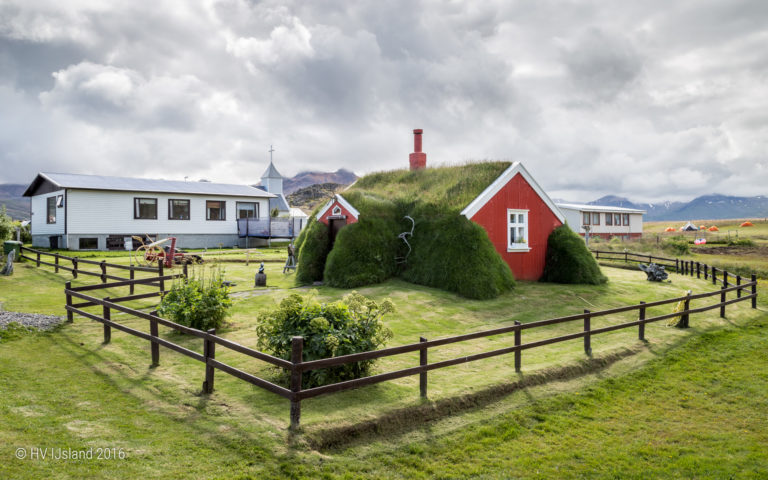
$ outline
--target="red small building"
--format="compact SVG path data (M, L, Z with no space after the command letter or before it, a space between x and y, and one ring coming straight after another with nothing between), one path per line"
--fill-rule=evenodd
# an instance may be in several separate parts
M335 240L336 235L341 228L348 224L352 224L357 222L360 214L350 203L339 194L335 194L319 212L316 216L317 220L329 226L330 230L331 241Z
M531 176L521 163L515 162L464 209L461 214L484 228L497 251L511 269L517 279L528 280L538 280L543 273L549 234L557 227L565 223L565 218L557 207Z

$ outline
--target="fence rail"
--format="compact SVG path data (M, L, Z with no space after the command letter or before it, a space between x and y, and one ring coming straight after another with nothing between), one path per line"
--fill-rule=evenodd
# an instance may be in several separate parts
M680 316L679 326L688 328L691 315L719 308L721 317L725 317L727 305L749 300L756 309L757 281L755 274L751 276L751 281L742 283L741 277L736 276L736 284L729 283L729 273L714 268L712 272L722 272L720 278L713 276L713 283L722 283L722 288L713 291L598 311L585 310L578 314L526 323L515 322L511 325L499 328L432 340L421 337L417 343L342 356L302 362L304 338L293 336L290 360L275 357L218 336L214 330L204 331L181 325L158 316L156 312L148 313L126 307L118 302L137 297L98 298L86 293L106 288L123 287L147 280L122 281L113 283L74 287L68 281L65 290L67 315L70 322L74 313L104 324L104 343L111 341L111 327L149 341L152 346L152 364L159 364L159 345L206 364L203 393L213 392L215 370L221 371L290 400L290 428L299 428L301 412L301 400L419 374L420 396L427 397L429 371L508 354L514 354L516 372L522 369L522 351L562 342L582 339L586 355L591 355L592 336L637 326L639 340L645 340L645 325ZM420 353L418 366L307 389L301 389L303 372L408 353L416 351ZM216 360L216 345L290 371L289 389ZM511 346L437 362L428 363L429 350L445 345L508 333L514 334ZM522 342L522 332L547 326L578 321L582 328L576 332L526 343ZM200 338L203 342L203 354L195 352L158 336L158 324ZM637 320L592 329L592 319L631 311L638 311ZM110 317L113 310L149 321L150 334L120 324ZM681 311L650 317L645 316L648 308L672 304L681 302L685 305ZM718 296L718 303L691 308L691 301ZM694 274L693 262L677 262L681 273ZM102 316L82 310L92 306L102 306ZM730 292L736 292L738 297L728 300L726 295ZM73 305L73 298L84 301Z

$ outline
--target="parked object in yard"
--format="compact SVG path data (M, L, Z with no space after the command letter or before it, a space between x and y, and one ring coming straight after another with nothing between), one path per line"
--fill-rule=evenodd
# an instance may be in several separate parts
M292 242L290 242L287 248L288 257L282 273L287 273L291 271L291 270L295 271L296 267L295 248ZM263 266L263 261L262 264Z
M654 263L651 263L647 265L641 263L638 265L639 269L640 269L646 273L648 281L652 281L661 282L668 279L668 275L665 271L665 267Z
M144 238L137 236L131 237L140 245L134 252L134 259L137 264L148 266L155 266L159 263L164 263L166 267L171 267L175 264L186 264L195 263L202 264L203 260L202 256L189 254L182 250L175 248L176 237L171 237L153 241L148 234ZM151 243L145 243L144 239L148 239ZM172 245L164 245L170 241Z
M5 266L0 271L0 275L8 276L12 275L13 271L13 262L15 257L16 251L12 249L8 254Z
M706 244L706 238L696 238L694 242L695 245L701 245Z

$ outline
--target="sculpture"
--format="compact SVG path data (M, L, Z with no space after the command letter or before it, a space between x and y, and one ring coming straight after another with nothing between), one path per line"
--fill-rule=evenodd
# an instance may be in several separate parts
M13 272L13 263L15 256L15 250L11 250L8 254L6 265L0 271L0 275L10 276Z
M647 265L639 264L638 267L647 274L647 280L650 281L662 282L668 278L668 274L665 272L664 266L658 265L654 263L651 263Z
M261 262L260 267L257 274L255 276L255 280L254 287L262 286L266 286L267 277L265 273L264 272L264 262Z

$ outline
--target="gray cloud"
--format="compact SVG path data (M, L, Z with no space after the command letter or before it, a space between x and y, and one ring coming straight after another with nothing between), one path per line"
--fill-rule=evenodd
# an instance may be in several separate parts
M768 61L764 46L768 9L763 1L612 2L543 0L535 2L330 2L218 0L207 3L158 1L103 4L80 0L61 2L10 0L0 5L0 162L0 182L27 182L40 170L179 178L185 175L223 181L256 181L266 165L268 145L275 144L279 170L290 175L307 168L329 170L345 167L360 172L404 167L411 148L410 128L425 128L425 146L430 164L489 158L522 160L552 196L586 201L611 192L639 200L682 199L706 193L767 194L768 98L763 94Z

